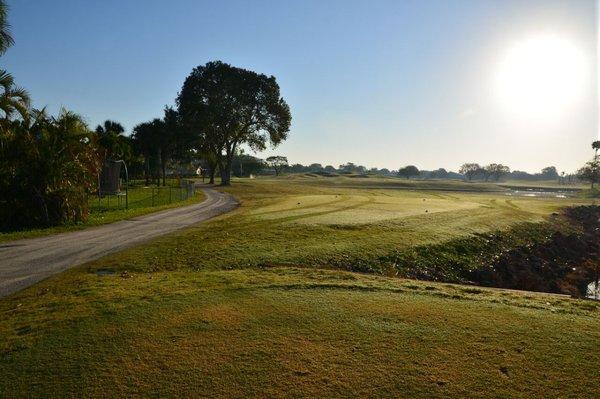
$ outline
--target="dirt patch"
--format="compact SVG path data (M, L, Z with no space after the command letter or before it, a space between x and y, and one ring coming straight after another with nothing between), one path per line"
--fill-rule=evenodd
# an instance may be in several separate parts
M451 240L442 244L420 246L397 252L379 259L379 263L368 263L356 265L362 271L394 271L397 276L426 280L467 283L496 287L568 294L576 296L585 296L589 282L596 281L600 276L600 206L580 206L565 209L561 214L555 214L548 222L523 224L507 231L473 235L466 238Z

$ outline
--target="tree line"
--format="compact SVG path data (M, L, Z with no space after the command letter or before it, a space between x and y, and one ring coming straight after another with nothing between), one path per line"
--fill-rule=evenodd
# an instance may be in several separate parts
M162 116L136 125L129 137L120 123L108 119L94 130L90 129L81 116L64 109L56 116L49 115L45 109L32 109L29 92L17 85L9 71L0 70L0 110L3 114L0 120L0 230L5 231L23 228L42 227L65 223L75 223L85 220L89 214L88 197L97 191L102 165L109 160L125 160L133 174L143 176L147 183L166 184L167 169L188 168L196 161L204 160L213 183L215 172L219 171L222 185L230 184L234 157L244 145L255 151L264 150L269 145L274 147L287 138L291 122L290 108L281 96L279 87L275 78L217 61L193 68L175 99L175 106L166 106ZM14 43L8 22L8 8L4 0L0 0L0 56Z
M543 181L554 181L565 184L580 181L590 181L583 176L581 169L577 172L568 174L564 172L559 174L555 166L547 166L537 173L533 173L517 170L511 171L509 167L498 163L492 163L483 167L476 163L464 163L457 172L440 168L432 170L424 170L412 165L403 166L394 171L386 168L367 167L350 162L338 166L328 165L324 166L320 163L313 163L306 165L298 163L290 164L287 157L279 155L262 159L245 154L243 152L233 157L233 174L238 177L246 177L252 175L279 175L283 173L309 173L325 175L354 175L377 176L399 177L407 179L446 179L491 182L496 182L502 180Z

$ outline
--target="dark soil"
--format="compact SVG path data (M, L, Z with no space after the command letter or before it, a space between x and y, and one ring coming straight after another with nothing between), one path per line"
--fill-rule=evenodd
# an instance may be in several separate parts
M584 297L589 283L597 280L600 275L600 206L580 206L565 209L561 214L554 214L547 222L522 224L510 230L470 236L466 238L451 240L442 244L421 246L407 250L397 251L374 262L355 265L354 270L392 274L403 277L427 280L474 284L496 287L567 294Z

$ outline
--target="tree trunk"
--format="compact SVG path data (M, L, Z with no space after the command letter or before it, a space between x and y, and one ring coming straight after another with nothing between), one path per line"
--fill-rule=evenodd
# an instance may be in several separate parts
M219 166L221 177L221 186L227 186L231 185L231 171L232 157L228 156L227 157L223 163L223 161L219 162Z
M220 171L221 177L221 181L220 185L223 186L227 186L231 185L230 176L231 172L225 168Z
M162 174L163 186L166 186L166 163L163 159L162 166Z
M159 147L157 150L157 166L156 164L157 171L156 169L157 175L157 187L161 186L160 185L161 173L161 167L163 162L162 159L162 149Z
M145 156L145 166L144 170L145 178L145 185L147 186L149 185L150 173L150 161L149 156Z
M214 164L209 166L209 184L215 184L215 177L216 167Z

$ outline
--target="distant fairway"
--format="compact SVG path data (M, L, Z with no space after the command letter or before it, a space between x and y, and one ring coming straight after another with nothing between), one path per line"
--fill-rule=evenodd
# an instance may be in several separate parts
M339 194L303 195L293 195L287 196L276 204L266 206L249 213L262 219L279 219L308 224L364 224L395 220L428 213L445 212L478 208L481 203L468 199L449 195L439 194L406 192L402 193L395 192L387 193L369 191L362 193L347 193L343 191Z

